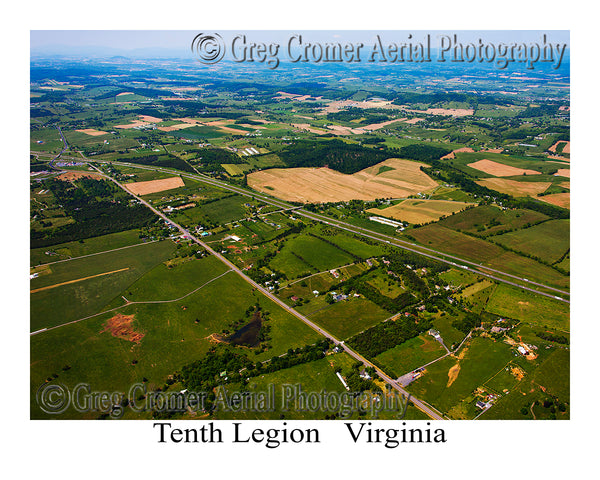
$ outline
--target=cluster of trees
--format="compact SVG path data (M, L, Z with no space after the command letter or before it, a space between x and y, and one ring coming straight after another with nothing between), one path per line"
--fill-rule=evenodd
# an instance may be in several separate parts
M461 317L457 318L452 322L452 326L463 333L468 334L472 329L481 326L481 318L477 315L471 312L467 312Z
M194 160L202 164L214 166L220 166L220 164L239 164L244 163L242 158L230 151L218 148L207 148L203 149L198 149L194 150L195 154Z
M446 155L452 152L452 150L442 147L438 147L422 144L412 144L401 147L400 146L399 153L402 158L429 162L433 160L437 160Z
M217 385L241 379L239 371L254 364L246 356L227 350L218 351L213 347L203 359L194 362L183 367L180 373L175 375L176 379L181 381L186 388L192 391L199 392L205 392L212 391ZM227 382L220 376L222 372L226 372Z
M196 173L195 171L188 163L172 154L166 155L151 155L127 158L123 158L122 161L140 164L167 168L171 168L191 173Z
M536 332L536 336L537 336L542 339L549 341L554 342L561 344L569 344L569 339L565 336L552 333L544 331L538 331L540 332Z
M389 151L369 148L354 144L348 144L338 139L334 139L326 141L299 140L281 150L278 154L282 161L289 167L320 167L327 166L332 169L347 174L353 174L363 169L381 162L390 156Z
M403 343L408 340L415 337L431 328L430 321L422 319L417 322L414 317L402 317L394 321L390 321L381 323L351 338L347 343L359 352L369 358L373 358L383 352Z
M158 220L152 211L142 205L119 201L114 201L111 194L113 187L108 181L102 180L83 179L78 182L78 186L74 186L69 182L64 182L57 179L44 181L44 187L51 190L58 202L63 208L68 216L74 219L75 223L68 224L49 231L40 232L35 230L31 230L31 248L44 247L60 243L79 240L142 227L149 226Z
M336 121L349 122L353 120L361 119L362 120L358 123L367 125L369 124L383 122L389 120L389 116L381 113L374 113L368 109L364 109L356 107L351 107L341 111L327 114L327 119L331 121Z

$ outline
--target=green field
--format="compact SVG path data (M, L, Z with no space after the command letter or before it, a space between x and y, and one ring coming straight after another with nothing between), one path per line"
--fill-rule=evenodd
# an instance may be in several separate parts
M270 263L270 267L285 274L290 279L300 276L307 272L314 273L327 270L354 262L353 258L341 250L317 238L307 235L302 234L288 240L285 245Z
M32 266L44 263L48 263L101 252L109 250L137 244L141 242L138 229L126 231L90 238L75 242L71 242L30 250L30 263ZM45 253L52 252L51 256Z
M48 266L51 273L43 274L29 282L31 290L42 288L109 272L116 272L105 275L87 279L34 293L30 296L31 318L31 330L63 324L98 312L131 284L155 266L169 257L175 249L175 245L170 241L164 241L133 247L135 254L129 249L115 251L55 264Z
M516 229L521 228L530 223L535 223L550 218L545 215L534 211L522 209L508 210L502 210L497 207L489 205L483 205L451 216L441 220L439 225L454 229L485 236L492 235L508 229Z
M432 224L411 231L411 235L419 242L425 246L443 251L447 253L457 255L469 260L515 275L521 276L526 272L528 279L544 282L551 285L568 288L569 278L548 266L506 250L501 247L490 242L461 233L438 225Z
M535 256L549 262L554 262L560 259L570 247L570 220L551 220L532 227L499 235L494 237L493 241L509 247L518 251Z
M365 298L361 297L338 302L321 310L309 316L310 320L318 324L330 333L342 340L346 339L376 324L390 316L390 314Z
M239 349L251 355L251 359L264 360L283 353L292 348L310 344L320 338L317 333L256 292L237 275L229 273L180 301L169 303L134 304L122 308L117 312L127 315L135 315L134 330L145 335L138 344L114 336L104 330L105 321L116 313L108 313L54 330L47 331L31 337L31 382L33 394L42 381L54 373L60 375L57 380L71 387L80 382L89 382L94 389L126 391L132 383L148 378L148 385L162 385L166 378L184 365L202 357L211 345L208 336L221 331L232 321L243 316L247 308L258 302L269 315L271 349L257 356L247 349ZM32 402L32 415L37 418L41 414ZM149 281L159 283L161 277L156 274ZM71 367L67 372L61 370L66 364ZM161 281L168 281L169 277L163 277ZM205 266L208 273L210 264ZM79 419L78 414L70 413Z
M434 339L431 335L424 333L380 354L373 359L391 368L396 374L400 376L412 371L444 355L446 351L441 344Z
M563 302L538 295L504 284L499 284L490 299L486 307L487 311L494 314L511 318L542 327L545 326L562 331L569 331L569 305Z
M463 400L467 399L478 386L482 385L504 367L513 357L510 347L503 343L481 338L474 338L462 349L466 349L464 356L461 360L451 357L446 358L427 367L427 373L412 383L408 388L412 393L435 406L443 412L447 412L454 407L467 407L460 404ZM449 379L448 372L457 362L460 367L460 371L453 382L448 387Z

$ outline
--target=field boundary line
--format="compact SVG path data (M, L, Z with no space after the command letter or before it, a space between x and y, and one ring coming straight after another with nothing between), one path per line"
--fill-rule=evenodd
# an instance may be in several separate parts
M72 280L60 283L38 288L36 289L30 290L30 294L36 293L38 292L56 288L62 286L70 284L76 283L90 279L99 277L128 270L131 267L127 267L120 269L102 273L90 276Z
M88 257L112 252L124 249L135 247L152 243L158 242L164 240L152 240L147 242L142 242L135 244L104 251L89 254L76 257L72 257L67 259L59 260L54 262L50 262L29 267L34 268L70 261Z
M31 336L72 324L76 323L108 313L118 310L122 308L136 304L159 303L170 303L178 301L194 293L210 283L234 270L230 269L218 276L211 279L192 291L177 299L170 300L150 301L141 301L129 302L114 308L96 313L92 315L51 327L47 327L30 333Z

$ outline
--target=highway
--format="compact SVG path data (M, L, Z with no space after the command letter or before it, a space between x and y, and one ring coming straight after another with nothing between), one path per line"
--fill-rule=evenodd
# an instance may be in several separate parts
M254 198L276 207L287 210L294 209L294 214L347 231L351 233L394 246L432 259L491 279L498 282L503 283L537 294L569 304L569 300L560 296L537 289L537 287L566 296L570 296L569 292L536 282L526 278L504 272L463 259L455 256L370 230L305 210L296 206L257 192L252 192L228 183L208 177L202 174L193 174L160 167L145 166L126 162L99 160L91 160L84 157L62 157L70 159L89 162L106 163L172 174L199 181L249 197ZM31 152L39 155L43 152Z
M331 334L314 323L281 300L265 288L244 274L238 267L187 230L167 217L166 215L155 208L143 199L134 194L125 188L121 183L97 169L103 177L109 179L126 192L151 210L166 222L179 230L181 233L200 245L208 252L216 257L249 284L292 315L300 320L323 336L332 341L335 345L339 346L352 357L366 365L374 368L380 378L400 393L402 394L420 410L433 419L440 420L444 419L441 414L424 402L412 396L405 390L393 379L387 375L376 366L346 345Z

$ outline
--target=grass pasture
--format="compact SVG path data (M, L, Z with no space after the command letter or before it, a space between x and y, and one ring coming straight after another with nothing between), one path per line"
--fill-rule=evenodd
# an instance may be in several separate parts
M375 325L390 316L390 314L365 298L361 297L359 298L350 298L325 307L314 313L309 315L309 319L318 324L333 335L340 339L346 339L370 327Z
M286 352L290 348L295 348L313 343L320 338L318 334L275 304L256 292L237 275L228 274L218 279L181 301L161 304L135 304L124 307L118 312L128 315L135 315L132 328L144 335L137 344L124 339L114 337L107 331L103 331L106 320L113 316L115 312L108 313L54 330L47 331L31 337L31 386L32 396L45 379L56 373L58 381L72 388L78 383L87 381L94 389L127 392L132 384L146 378L148 385L162 386L168 376L184 365L203 357L212 344L207 337L226 328L229 322L243 317L247 308L258 301L264 310L269 312L270 338L271 349L257 356L247 349L240 347L239 352L245 352L258 362ZM33 397L31 415L35 418L44 418ZM81 414L68 410L64 418L82 418ZM61 370L67 365L71 368L66 371ZM155 278L147 280L156 282Z
M441 344L428 334L424 333L378 355L374 359L384 365L389 367L400 376L412 371L440 357L446 353L446 351Z
M30 263L32 266L86 255L93 254L141 243L138 230L129 230L96 237L92 237L81 241L71 242L45 247L30 250ZM45 252L51 252L50 256Z
M569 305L559 301L538 295L504 284L499 284L490 298L486 307L486 311L501 316L512 318L527 323L541 327L545 326L562 331L569 331Z
M302 234L288 240L285 245L270 263L271 268L283 272L289 279L296 278L306 272L315 273L327 270L344 265L348 264L353 262L353 258L341 250L317 238Z
M524 229L506 233L494 237L493 241L501 244L521 252L535 256L549 262L554 262L559 260L569 248L570 244L570 222L567 218L563 220L552 220Z
M427 401L442 411L447 412L454 407L460 407L463 400L468 399L474 390L485 383L499 372L513 358L513 354L509 346L501 342L495 342L489 339L481 338L475 338L467 343L459 359L452 357L448 357L428 367L425 375L411 384L408 389L418 397ZM460 369L453 380L449 375L450 369L458 364Z
M439 225L453 229L485 236L509 229L518 229L529 223L535 223L550 218L545 215L531 210L520 209L510 210L502 210L496 206L488 205L483 205L455 214L439 221Z
M132 283L158 264L168 258L175 249L174 243L168 241L145 244L138 247L110 252L51 265L51 273L31 280L31 291L81 279L83 280L32 293L30 297L31 316L30 318L32 331L61 324L97 313ZM115 272L107 275L95 276L107 272Z

